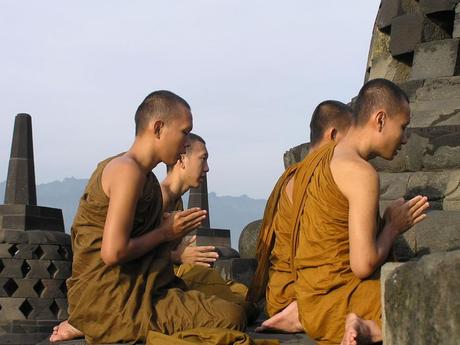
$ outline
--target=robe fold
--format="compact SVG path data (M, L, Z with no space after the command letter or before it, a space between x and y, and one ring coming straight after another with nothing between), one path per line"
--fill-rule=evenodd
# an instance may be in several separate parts
M141 257L123 264L109 267L102 260L100 254L103 232L109 201L102 189L101 178L104 168L113 157L100 163L92 175L81 199L72 228L73 265L71 278L67 280L69 311L69 323L84 333L87 343L133 343L146 341L149 330L169 335L196 327L223 328L241 330L245 328L246 318L242 307L214 296L209 297L199 291L186 291L186 286L182 280L175 276L172 263L170 259L171 243L163 243ZM136 206L131 235L137 237L157 228L162 218L162 200L160 186L154 174L149 172L142 194Z
M349 259L348 202L335 183L330 168L330 163L334 153L335 143L330 143L307 158L310 162L308 170L296 173L294 188L294 227L292 248L295 254L294 265L297 276L295 287L300 319L305 330L309 335L321 344L339 344L344 334L346 315L352 312L362 318L376 321L380 326L381 320L380 291L379 280L371 279L361 280L355 276L351 269ZM296 187L303 186L303 191Z
M267 202L256 246L256 258L258 262L256 271L252 283L248 292L248 301L253 302L257 302L265 296L267 313L270 317L282 310L294 300L295 296L293 286L294 281L290 264L291 226L289 220L291 209L291 204L285 192L285 188L289 180L295 172L299 164L295 164L287 169L279 179L274 188Z

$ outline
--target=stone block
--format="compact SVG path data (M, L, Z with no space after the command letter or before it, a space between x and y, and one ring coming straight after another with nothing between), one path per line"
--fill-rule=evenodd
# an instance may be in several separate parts
M53 278L54 274L57 270L55 266L51 261L47 260L24 260L28 266L28 271L25 277L30 279L35 278L42 279Z
M379 173L380 183L380 200L395 200L399 198L403 197L407 189L411 173L387 173L383 172Z
M393 253L396 260L403 261L416 257L420 257L427 254L451 250L460 249L460 211L429 211L426 219L409 230L397 239L393 248Z
M0 321L19 320L24 320L27 318L24 314L20 309L22 305L26 300L25 298L18 298L0 297Z
M59 309L57 316L57 320L61 320L60 321L68 319L69 316L67 311L68 309L68 303L67 298L56 298L55 301Z
M460 5L457 5L455 9L455 15L454 22L452 38L460 38Z
M65 250L68 251L67 255L71 255L70 249L71 243L70 235L62 232L52 231L47 231L31 230L27 231L15 230L10 230L0 229L0 243L19 244L17 243L40 244L52 244L65 246Z
M213 245L211 246L231 247L231 243L230 230L226 229L202 228L198 228L195 233L197 237L196 245L201 246L206 246Z
M239 251L241 258L256 258L256 253L257 241L260 231L260 227L262 223L262 219L259 219L252 222L245 226L240 235L239 242Z
M386 345L394 345L415 344L422 345L441 344L452 345L457 344L460 337L460 288L460 250L426 256L416 262L409 262L395 269L389 276L385 283L384 303L385 325L384 341Z
M454 11L457 3L460 2L457 0L419 0L419 4L422 11L427 14L431 14L439 12L452 11Z
M377 17L376 24L379 30L386 31L391 25L393 17L394 18L401 14L400 0L382 0L379 11Z
M26 261L21 259L0 259L1 265L0 277L15 278L23 278L29 272L30 268Z
M238 258L240 257L239 253L235 249L228 247L224 247L216 246L215 249L219 256L219 260L222 260L234 258Z
M70 277L71 276L72 268L72 262L69 261L53 260L52 263L56 270L53 275L54 280L55 279L66 279Z
M307 155L309 148L310 144L308 143L304 143L292 148L285 152L283 157L285 169L292 165L303 160L303 158Z
M387 262L381 267L380 274L381 297L381 305L384 306L385 287L385 283L388 278L393 271L398 267L399 267L404 264L403 263L397 262ZM385 318L385 308L382 308L382 333L385 334L385 323L386 325Z
M411 103L415 100L417 95L417 91L423 88L425 81L423 80L411 80L409 81L403 82L398 84L404 91L407 95L408 96Z
M414 55L414 59L411 76L411 79L424 79L446 77L457 75L459 71L458 53L459 53L459 39L444 39L431 42L424 43L417 45Z
M234 258L236 259L219 260L214 263L214 267L221 275L225 280L231 280L239 282L245 284L246 286L250 286L257 266L257 259L248 259Z

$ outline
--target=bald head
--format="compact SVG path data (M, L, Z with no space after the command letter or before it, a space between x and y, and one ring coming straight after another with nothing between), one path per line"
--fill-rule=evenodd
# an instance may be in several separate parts
M361 89L353 104L354 116L353 121L355 126L362 126L366 124L371 114L378 110L383 109L387 114L390 117L395 114L402 112L409 105L409 100L405 92L398 86L394 83L385 79L379 78L368 81Z
M150 93L139 106L136 112L135 117L136 135L142 133L152 119L163 120L165 123L177 116L181 115L186 111L190 111L190 106L183 98L169 91L163 90Z
M206 143L204 139L200 136L194 133L189 133L187 136L186 150L186 154L190 154L192 152L194 143L199 142L203 144L204 145L206 145Z
M333 100L327 100L320 103L313 112L310 124L310 140L311 146L315 146L321 142L327 130L334 127L338 132L346 132L350 126L352 121L352 108L341 102Z

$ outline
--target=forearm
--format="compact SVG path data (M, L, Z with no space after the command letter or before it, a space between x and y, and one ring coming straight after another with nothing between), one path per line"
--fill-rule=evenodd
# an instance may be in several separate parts
M159 228L138 237L130 238L127 241L124 245L117 249L113 249L109 251L109 255L103 255L104 262L108 265L115 265L124 263L138 258L153 250L162 243L167 241L164 232L161 228Z

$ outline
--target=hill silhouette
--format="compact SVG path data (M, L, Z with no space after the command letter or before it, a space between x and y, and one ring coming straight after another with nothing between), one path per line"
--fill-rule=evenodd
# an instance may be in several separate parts
M231 229L232 248L238 249L238 240L241 232L245 225L254 220L262 218L266 200L262 199L253 199L245 195L236 197L232 196L219 196L212 191L208 196L211 226L215 228L226 229ZM38 205L58 208L62 208L66 232L70 233L70 229L76 209L78 205L78 201L82 194L88 180L86 179L79 179L71 177L63 180L37 185L37 195ZM0 182L0 200L3 201L5 186L6 182ZM184 205L188 204L188 195L184 195Z

